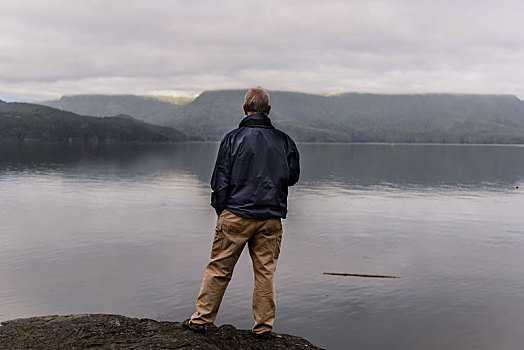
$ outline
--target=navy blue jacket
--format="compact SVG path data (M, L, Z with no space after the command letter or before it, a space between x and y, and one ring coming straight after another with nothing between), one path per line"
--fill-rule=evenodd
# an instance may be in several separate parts
M293 185L299 180L299 153L293 140L285 133L274 128L269 118L264 114L253 114L243 119L238 128L226 134L221 142L211 182L212 193L211 204L215 209L218 215L225 209L243 218L258 219L285 218L287 213L287 203L288 187Z

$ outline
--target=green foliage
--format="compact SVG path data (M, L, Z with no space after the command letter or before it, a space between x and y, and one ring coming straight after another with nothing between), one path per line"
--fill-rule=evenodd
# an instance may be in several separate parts
M458 143L524 143L524 103L514 96L496 95L419 94L415 95L388 95L349 93L327 96L291 92L271 91L272 110L270 116L274 124L298 141L321 142ZM159 101L152 98L137 96L105 96L101 95L67 96L56 102L57 107L83 114L98 116L123 113L154 124L170 126L182 131L193 140L220 140L226 132L237 127L243 116L242 106L245 90L204 91L197 99L185 104L176 104Z
M163 142L182 141L188 139L183 133L171 128L148 124L127 116L103 117L94 117L82 116L52 108L39 105L23 103L5 103L0 105L0 140L15 140L19 141L36 140L63 142L89 142L98 143L121 142Z
M271 96L272 111L270 115L275 125L292 136L296 141L315 142L344 142L431 143L524 143L524 103L514 96L496 95L465 95L443 94L409 95L383 95L350 93L331 96L326 96L288 92L272 91ZM241 107L245 90L240 90L205 92L192 102L172 114L171 120L168 125L178 128L194 139L219 140L227 131L236 127L243 116Z

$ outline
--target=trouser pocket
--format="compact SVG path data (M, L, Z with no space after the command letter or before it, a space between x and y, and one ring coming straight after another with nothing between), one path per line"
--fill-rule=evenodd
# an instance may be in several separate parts
M279 259L281 244L282 237L281 235L277 235L279 236L275 237L275 243L273 252L273 256L275 260Z
M271 222L261 232L265 239L269 241L269 246L273 254L273 259L277 260L279 258L282 238L282 226L280 220L275 220L275 222Z
M216 227L215 230L213 242L212 247L211 256L212 258L216 256L223 250L224 242L224 235L221 227Z

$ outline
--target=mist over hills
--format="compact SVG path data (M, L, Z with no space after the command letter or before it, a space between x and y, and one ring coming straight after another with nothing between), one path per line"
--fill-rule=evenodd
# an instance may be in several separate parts
M271 91L271 119L276 126L289 134L297 141L326 142L386 142L457 143L524 143L524 102L514 96L506 95L413 94L409 95L391 95L360 93L346 93L328 96L293 92ZM219 90L204 92L191 102L184 104L163 103L153 100L145 101L141 96L117 96L89 95L63 98L60 108L79 111L91 115L110 115L110 105L117 111L125 110L128 115L160 125L170 126L182 131L194 140L220 140L226 132L236 127L243 117L242 104L245 90Z
M127 95L65 95L58 100L41 102L41 104L82 115L96 116L101 117L105 116L126 115L130 115L137 119L147 122L161 125L164 119L169 119L172 113L177 111L184 105L191 101L193 98L183 97L149 96Z
M125 115L110 117L98 117L84 116L41 105L25 103L2 103L0 105L0 141L15 141L19 142L36 140L41 141L64 142L105 143L138 142L166 142L185 141L188 137L176 129L149 124Z

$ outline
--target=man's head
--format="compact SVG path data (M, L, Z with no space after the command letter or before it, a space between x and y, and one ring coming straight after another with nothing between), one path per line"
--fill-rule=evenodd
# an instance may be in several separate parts
M250 114L260 113L269 114L271 108L270 104L270 100L269 93L263 88L259 86L253 88L247 91L246 95L245 95L243 108L246 115L252 115Z

